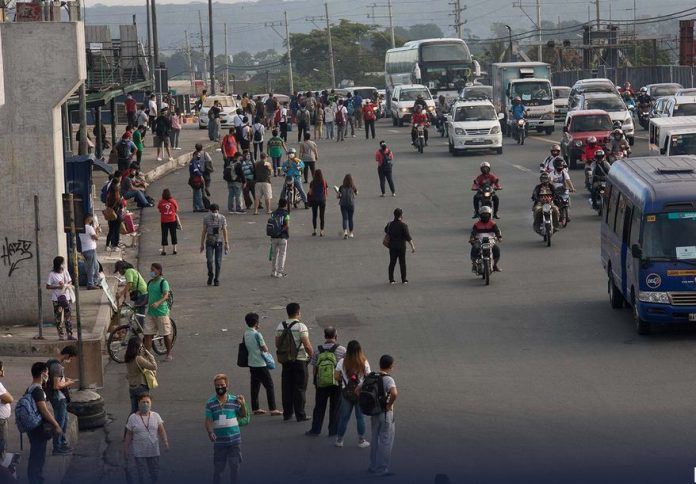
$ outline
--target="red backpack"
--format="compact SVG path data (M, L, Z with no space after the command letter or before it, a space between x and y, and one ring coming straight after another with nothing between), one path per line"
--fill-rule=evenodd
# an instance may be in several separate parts
M343 108L342 106L337 110L335 118L337 124L341 125L344 124L344 117Z

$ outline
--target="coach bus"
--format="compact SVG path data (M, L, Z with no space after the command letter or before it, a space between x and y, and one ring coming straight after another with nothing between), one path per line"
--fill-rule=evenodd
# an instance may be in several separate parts
M605 194L608 201L602 215L601 230L601 260L608 277L608 290L611 306L617 310L627 304L632 309L635 326L638 334L649 334L652 323L696 323L696 155L634 158L614 163L609 173Z
M388 95L386 97L388 103L395 85L404 84L422 84L428 87L433 96L445 95L448 101L455 99L466 84L473 82L475 78L480 76L480 67L477 61L472 59L468 46L463 40L456 38L438 38L411 41L407 42L401 47L387 50L385 57L385 83Z

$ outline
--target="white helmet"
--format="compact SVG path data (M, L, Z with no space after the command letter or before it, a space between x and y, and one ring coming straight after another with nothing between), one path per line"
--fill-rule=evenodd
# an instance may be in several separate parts
M480 164L480 168L482 168L486 167L490 169L491 167L490 163L486 161L485 161Z
M486 205L487 206L482 206L479 210L479 215L486 214L492 215L493 212L491 207Z
M287 152L289 156L291 154L296 154L296 149L294 148L290 148L290 150L289 148Z

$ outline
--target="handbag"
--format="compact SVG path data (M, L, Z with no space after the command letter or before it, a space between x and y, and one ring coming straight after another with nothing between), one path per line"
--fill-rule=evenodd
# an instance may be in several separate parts
M111 207L106 207L102 212L104 219L108 221L115 221L118 217L118 215L115 210Z
M242 341L239 345L237 360L237 366L242 367L248 367L248 356L249 356L247 347L246 347L244 335L243 334Z
M390 248L390 236L388 232L391 224L391 221L387 227L387 232L384 237L382 243L384 247L389 248Z
M261 354L266 364L266 367L270 370L272 370L276 368L276 364L274 359L271 353L266 351L261 350ZM262 348L262 347L259 340L259 335L257 332L256 338L260 349Z
M146 383L149 389L152 390L158 387L158 382L156 376L156 371L154 370L143 368L139 365L137 361L137 356L136 358L136 362L146 381Z

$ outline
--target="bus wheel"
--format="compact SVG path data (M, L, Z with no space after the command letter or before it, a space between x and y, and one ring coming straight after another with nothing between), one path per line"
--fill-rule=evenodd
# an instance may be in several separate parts
M637 303L634 298L632 309L633 316L634 322L635 327L638 334L643 336L651 334L651 324L641 319L639 314L638 309Z
M608 290L611 307L614 309L621 309L624 303L624 299L618 287L614 284L613 278L610 273L608 280Z

